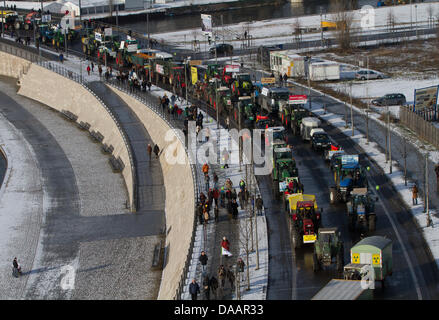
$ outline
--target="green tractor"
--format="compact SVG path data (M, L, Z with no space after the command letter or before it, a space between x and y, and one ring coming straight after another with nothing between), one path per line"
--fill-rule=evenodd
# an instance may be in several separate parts
M328 267L335 262L336 268L339 273L343 272L344 260L344 248L340 233L336 227L331 228L320 228L318 231L318 235L316 240L314 243L313 266L313 271L316 272L322 269L322 267Z
M97 47L96 42L94 38L94 34L92 33L89 34L81 38L82 48L83 53L89 56L93 56L96 52L97 51Z
M293 177L298 177L298 170L296 166L295 160L291 158L279 158L275 160L275 166L273 167L272 176L273 184L272 182L273 188L273 193L276 198L279 198L285 189L286 187L287 179ZM275 150L282 152L283 148L279 148ZM284 148L287 149L289 148Z
M374 232L376 228L376 222L377 218L375 212L375 202L379 198L373 197L371 193L367 191L367 188L357 188L352 191L348 202L346 203L347 207L347 213L349 221L348 226L350 231L357 230L363 234L370 233Z
M238 102L238 106L240 109L241 118L241 122L242 126L246 128L251 129L255 126L254 125L256 117L256 107L252 100L253 99L249 96L242 96L244 97L239 97Z
M292 108L290 113L291 117L290 120L290 124L292 131L295 136L300 135L300 129L302 121L302 119L309 116L309 112L306 109L302 108Z
M251 95L253 91L253 85L251 79L250 74L246 73L239 73L241 74L236 74L235 78L236 79L232 82L231 87L233 95L240 97L243 96L251 96Z

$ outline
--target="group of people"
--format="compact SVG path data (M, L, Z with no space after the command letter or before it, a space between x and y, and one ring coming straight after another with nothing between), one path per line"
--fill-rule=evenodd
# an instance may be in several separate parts
M214 212L215 218L215 222L219 221L218 220L219 201L220 193L218 189L219 178L217 174L213 171L213 189L210 185L209 166L206 162L202 168L204 176L207 197L204 192L200 192L199 200L197 204L197 208L198 216L200 224L207 224L210 218L210 212L213 206L213 203L215 203Z
M288 184L285 191L285 194L289 194L302 193L304 192L304 187L299 178L291 180Z
M165 94L161 97L159 97L159 103L162 109L163 113L167 113L169 119L181 119L183 113L183 109L178 106L177 101L180 98L177 98L173 93L170 100L165 92Z

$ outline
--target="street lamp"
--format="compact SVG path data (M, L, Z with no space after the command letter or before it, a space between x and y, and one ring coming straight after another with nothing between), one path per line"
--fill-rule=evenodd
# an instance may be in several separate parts
M416 34L416 38L418 35L418 29L417 14L417 4L415 4L415 22Z

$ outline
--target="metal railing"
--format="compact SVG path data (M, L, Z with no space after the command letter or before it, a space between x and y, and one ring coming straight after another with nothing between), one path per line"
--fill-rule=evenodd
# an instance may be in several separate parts
M137 187L135 182L136 180L135 171L131 146L128 142L127 136L121 126L118 118L88 86L86 80L75 72L64 67L54 62L48 60L49 54L42 55L36 49L15 43L4 38L0 38L0 51L22 58L38 65L63 76L80 84L93 95L101 104L111 117L116 125L121 135L128 152L133 182L133 200L130 206L131 211L136 211L135 203L136 195L135 191ZM20 76L27 73L29 66L20 71Z
M109 85L122 91L139 101L159 116L174 132L177 137L184 147L190 163L192 177L194 184L195 205L199 197L200 190L199 187L199 180L197 172L197 164L189 151L184 139L186 138L176 129L180 129L183 124L183 119L173 119L168 113L163 110L158 102L159 97L155 96L147 90L142 91L128 85L127 81L120 81L113 79L109 79L104 81ZM196 204L194 207L194 215L192 231L190 243L185 262L175 295L174 296L174 300L180 300L186 283L195 241L197 221L196 210Z

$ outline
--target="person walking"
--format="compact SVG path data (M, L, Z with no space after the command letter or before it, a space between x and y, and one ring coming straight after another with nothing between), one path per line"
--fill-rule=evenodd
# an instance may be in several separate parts
M221 288L224 288L225 284L226 272L224 265L220 265L219 269L218 270L218 277Z
M189 286L189 292L191 295L192 300L197 300L197 296L200 292L200 288L195 278L194 278Z
M231 204L232 208L232 215L234 219L237 219L238 215L238 204L236 200L237 199L233 199Z
M204 224L207 225L210 217L209 212L209 205L207 204L206 203L203 209Z
M216 291L217 293L218 285L218 280L213 276L212 276L209 281L209 286L212 292L215 297L215 299L217 298Z
M210 188L210 179L209 175L205 173L204 180L205 178L205 182L206 192L208 192Z
M230 243L228 239L224 236L221 242L222 254L222 255L231 256L230 249Z
M213 174L213 178L214 188L216 189L218 188L218 184L219 180L218 176L214 171Z
M151 144L148 144L147 149L148 154L150 161L151 159L152 148Z
M203 207L202 203L198 203L197 206L197 212L199 220L199 224L202 225L204 222L203 211Z
M90 66L88 65L86 69L87 72L90 77Z
M100 79L102 76L102 72L103 70L101 65L99 63L98 67L98 71Z
M225 146L222 152L222 158L224 165L223 164L222 168L229 168L228 164L229 158L229 154L227 150L226 151L226 147Z
M18 277L21 273L21 267L18 263L18 261L16 257L14 257L13 262L13 275L18 278Z
M152 84L149 80L147 83L148 89L150 92Z
M232 268L228 268L227 271L227 278L229 281L231 289L234 290L235 286L235 277L234 272L230 269Z
M205 136L206 140L204 141L208 142L210 137L210 129L208 128L206 128L205 132Z
M245 264L243 260L241 259L243 258L239 258L237 262L238 270L238 271L240 274L241 281L244 281L245 275L244 271L245 269Z
M202 167L202 171L206 177L207 174L208 176L209 170L209 165L206 163L204 163Z
M256 207L257 211L257 214L260 215L262 214L263 202L263 201L260 195L258 193L258 195L255 202Z
M210 300L210 280L208 276L206 275L203 280L203 289L205 296L205 300Z
M153 149L154 154L155 152L156 158L156 160L159 156L160 150L157 144L156 143Z
M283 79L285 86L287 83L288 77L286 73L284 73Z
M412 188L412 197L413 205L418 204L418 199L417 201L418 195L418 189L416 184L414 184L414 186Z
M63 53L60 53L59 58L60 61L63 65L64 58Z
M201 262L202 270L203 272L207 270L206 269L207 265L208 257L205 252L206 251L202 251L200 256L199 258L200 264Z
M91 65L91 71L94 72L94 66L95 66L92 60Z

